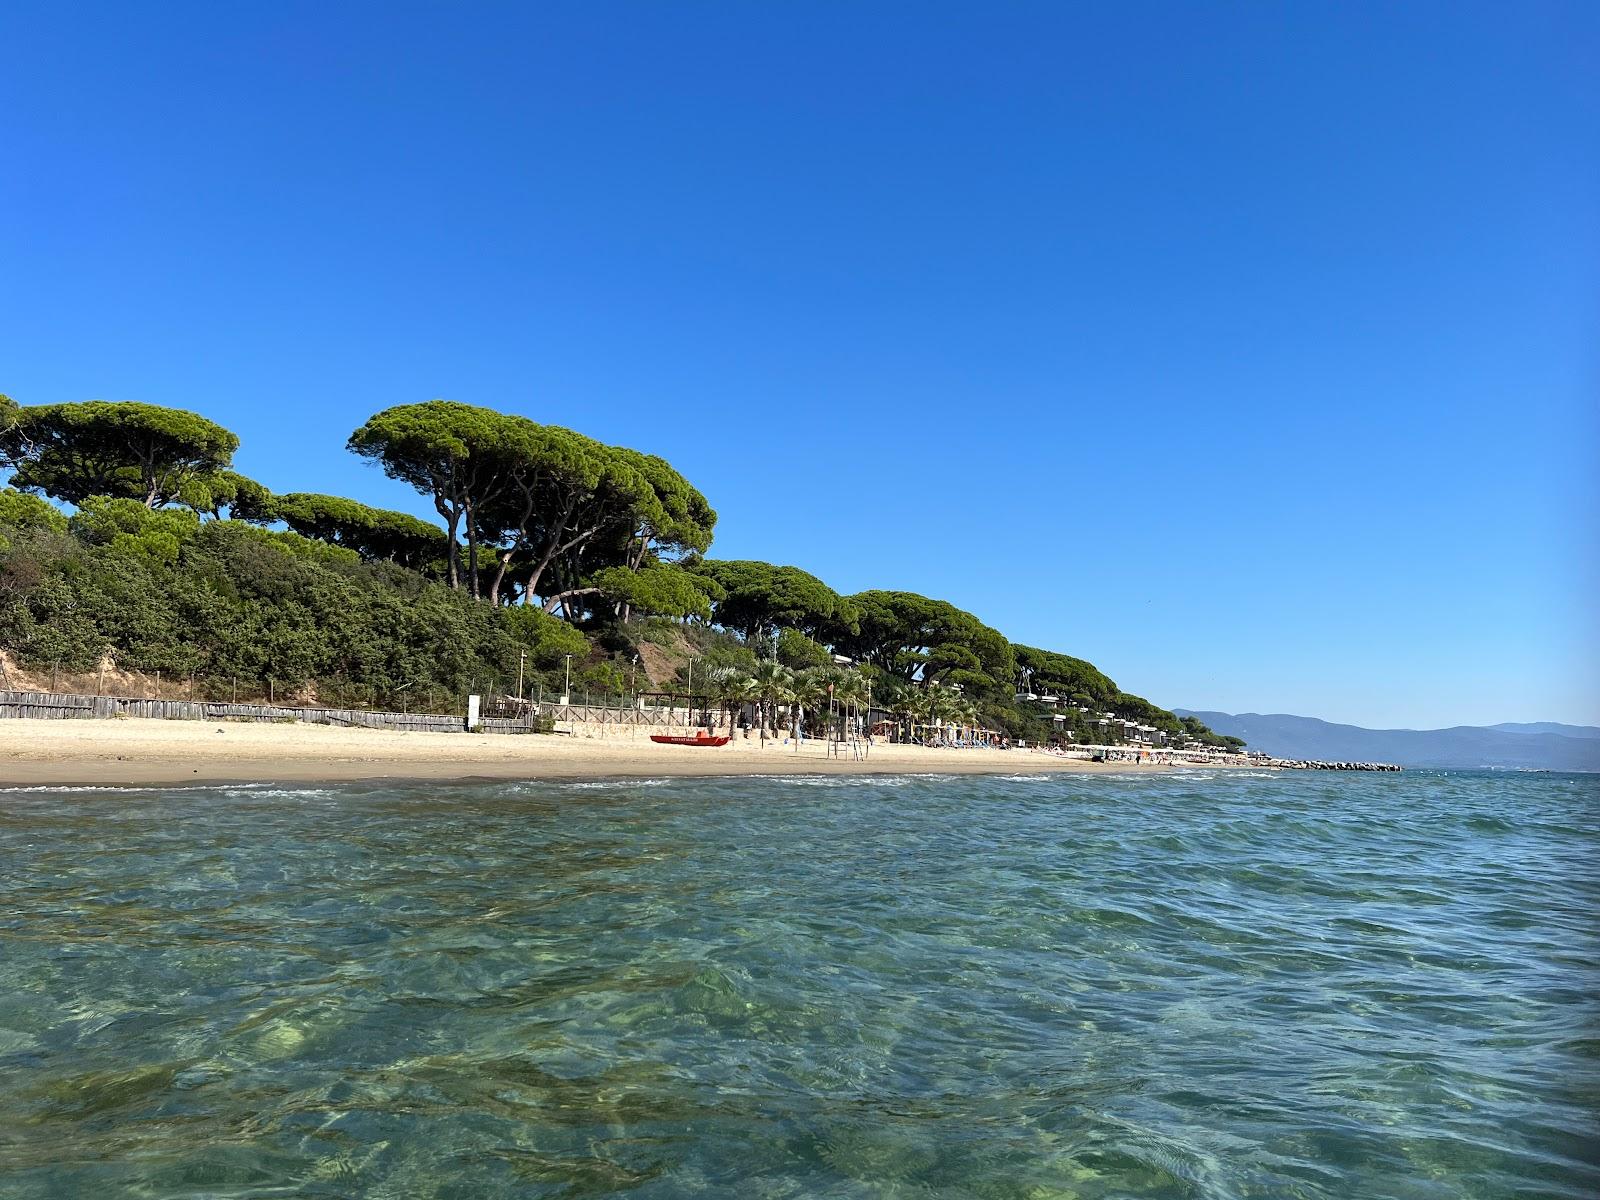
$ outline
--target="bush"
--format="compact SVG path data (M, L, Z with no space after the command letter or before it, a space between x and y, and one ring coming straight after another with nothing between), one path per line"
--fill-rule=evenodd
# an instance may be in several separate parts
M281 690L323 680L334 690L349 687L389 693L461 695L473 682L514 680L525 652L527 673L559 666L565 653L586 659L592 647L580 631L536 608L495 609L392 563L365 563L352 551L291 533L267 531L238 521L199 521L189 510L149 510L129 499L89 498L69 522L30 496L0 490L0 643L27 665L59 664L70 670L90 670L107 651L125 669L276 684Z
M0 526L8 526L15 530L24 531L40 530L64 534L68 525L66 517L46 501L13 488L0 488Z

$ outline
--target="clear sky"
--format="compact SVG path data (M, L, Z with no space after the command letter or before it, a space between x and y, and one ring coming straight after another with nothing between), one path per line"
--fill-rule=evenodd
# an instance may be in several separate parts
M1169 706L1293 712L1378 726L1545 719L1600 722L1600 4L506 4L80 4L10 0L0 14L0 389L23 403L130 398L202 411L242 435L238 465L276 490L325 490L426 513L425 504L342 450L347 434L378 407L440 397L500 407L667 456L721 511L715 554L796 563L841 589L914 589L967 607L1014 639L1088 657L1127 688Z

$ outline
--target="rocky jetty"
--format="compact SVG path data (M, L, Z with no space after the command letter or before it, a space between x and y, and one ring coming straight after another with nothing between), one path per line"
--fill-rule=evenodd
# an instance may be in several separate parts
M1402 768L1394 764L1370 762L1335 762L1316 760L1298 760L1274 759L1271 765L1284 769L1343 771L1401 772Z

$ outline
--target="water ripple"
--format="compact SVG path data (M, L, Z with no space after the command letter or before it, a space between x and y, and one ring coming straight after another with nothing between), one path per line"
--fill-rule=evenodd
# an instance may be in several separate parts
M1587 1197L1600 1193L1597 880L1600 812L1593 778L1425 773L1332 777L1195 771L1165 776L660 780L535 784L189 787L162 791L6 789L0 809L0 1197L975 1197L1028 1200L1104 1197Z

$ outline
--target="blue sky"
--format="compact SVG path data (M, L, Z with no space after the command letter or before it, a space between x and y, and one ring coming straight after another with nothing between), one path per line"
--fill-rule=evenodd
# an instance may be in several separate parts
M1089 657L1127 688L1171 706L1300 713L1379 726L1546 719L1600 723L1600 377L1600 8L1589 4L753 5L75 5L14 2L0 9L0 389L23 403L129 398L199 410L242 435L238 465L277 490L323 490L425 513L426 505L342 450L348 433L378 407L440 396L505 408L667 456L721 511L716 554L797 563L844 589L914 589L967 607L1015 639Z

